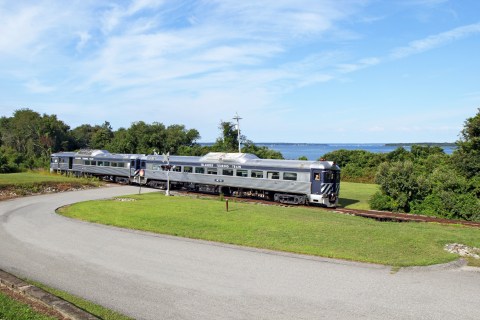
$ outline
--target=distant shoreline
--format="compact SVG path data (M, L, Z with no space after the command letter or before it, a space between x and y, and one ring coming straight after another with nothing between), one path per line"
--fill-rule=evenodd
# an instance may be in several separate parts
M457 143L449 142L444 142L440 143L434 142L425 142L403 143L308 143L296 142L298 143L292 142L258 142L254 144L261 145L285 145L300 146L304 145L317 146L329 146L346 145L350 146L354 145L365 146L371 145L382 146L395 146L400 147L405 146L410 147L413 145L428 146L451 147L455 147ZM199 145L213 145L215 142L200 142Z
M397 147L406 146L418 145L423 146L437 146L441 147L446 146L453 147L457 145L454 143L450 143L446 142L442 143L424 142L420 143L388 143L384 145L387 146L399 146Z

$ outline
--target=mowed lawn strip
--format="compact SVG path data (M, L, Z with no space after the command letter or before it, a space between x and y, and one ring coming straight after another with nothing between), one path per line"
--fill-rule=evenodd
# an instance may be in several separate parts
M41 283L30 280L25 280L28 282L54 295L63 299L95 316L101 319L106 320L134 320L131 318L126 316L112 310L103 307L99 305L64 291L53 288Z
M38 183L59 182L76 182L83 181L83 179L78 179L73 177L69 177L56 174L51 174L47 172L23 172L21 173L16 173L0 174L0 186L11 185L25 185Z
M344 182L342 181L340 185L340 190L339 207L351 209L370 210L369 200L373 194L380 190L379 185L375 184L358 183L348 182Z
M455 242L480 247L480 229L451 225L447 226L435 224L379 222L374 220L340 214L315 208L271 206L230 201L230 212L225 211L225 202L212 199L199 199L179 196L167 197L159 193L128 196L136 201L103 200L80 203L59 209L59 213L70 217L97 223L158 233L282 251L398 266L428 265L452 261L459 257L442 250L445 244Z
M44 315L38 312L33 310L30 306L22 302L20 302L10 297L6 294L0 291L0 319L11 320L53 320L57 318L55 318Z
M13 194L15 196L21 196L54 191L65 191L73 189L99 187L104 183L96 179L78 178L48 173L50 172L45 171L31 172L0 174L0 191L4 195L0 194L0 200L5 199L5 195L9 193Z

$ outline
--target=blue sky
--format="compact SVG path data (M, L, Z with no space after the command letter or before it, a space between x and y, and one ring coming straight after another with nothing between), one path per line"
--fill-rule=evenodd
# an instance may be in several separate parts
M397 142L456 142L466 119L475 115L480 104L480 1L476 0L291 0L238 1L234 0L183 1L175 0L99 1L95 0L47 1L0 0L0 116L11 116L16 109L29 108L41 113L54 114L73 128L82 124L102 124L107 119L115 129L129 126L133 121L161 122L167 125L177 123L199 130L202 142L213 141L219 134L219 121L231 121L237 111L241 117L242 133L255 142L366 143Z

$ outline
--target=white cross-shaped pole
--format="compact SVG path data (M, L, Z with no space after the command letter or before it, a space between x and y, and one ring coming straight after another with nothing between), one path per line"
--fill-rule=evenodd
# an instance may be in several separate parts
M241 153L241 148L240 131L239 120L243 119L237 114L239 113L236 113L235 117L233 119L237 121L237 126L236 124L237 129L238 145L238 152Z
M169 165L169 151L167 154L163 153L163 161L167 163L167 189L165 195L166 196L170 196L169 187L169 174L170 170Z

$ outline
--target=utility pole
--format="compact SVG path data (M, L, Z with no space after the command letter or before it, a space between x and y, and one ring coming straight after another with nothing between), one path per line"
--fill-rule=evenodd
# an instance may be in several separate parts
M238 111L233 119L237 121L236 127L237 127L238 144L238 153L241 153L241 146L240 133L240 129L239 120L243 119L238 115Z

